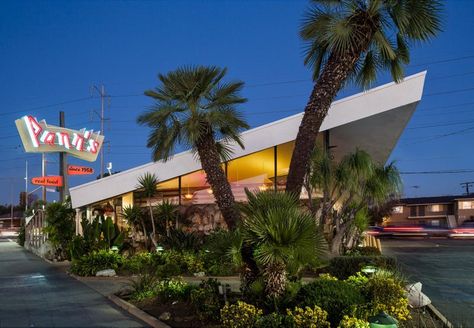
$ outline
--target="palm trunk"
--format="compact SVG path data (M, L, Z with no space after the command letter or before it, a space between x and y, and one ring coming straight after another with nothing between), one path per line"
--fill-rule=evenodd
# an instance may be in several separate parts
M272 298L277 298L281 296L284 292L286 287L287 281L287 275L285 267L282 263L275 263L277 264L270 265L266 268L264 273L265 283L265 291L268 296Z
M211 130L209 128L209 133L197 143L197 149L203 169L207 175L207 180L211 187L218 206L229 229L234 229L240 219L240 213L236 207L235 201L230 184L221 166L220 159L214 138ZM258 277L259 271L256 263L253 257L253 250L248 246L243 245L241 251L243 266L242 281L244 289Z
M321 74L315 84L304 111L304 113L295 142L295 146L291 160L289 170L286 187L286 191L294 194L299 195L301 191L305 175L308 171L311 155L315 145L317 136L322 123L327 114L332 102L348 77L354 68L361 55L367 48L377 27L372 25L371 20L366 17L364 13L361 12L352 18L360 22L357 34L362 35L356 47L341 54L332 53L329 58Z
M240 218L240 214L235 205L235 200L229 183L221 166L220 158L212 132L211 130L207 135L197 142L197 149L203 170L205 171L207 178L206 178L211 187L218 206L229 229L234 229Z
M155 221L154 223L153 210L151 205L151 201L152 200L148 199L148 203L150 214L152 225L152 233L151 240L153 244L153 245L156 249L157 244L155 238L156 234Z

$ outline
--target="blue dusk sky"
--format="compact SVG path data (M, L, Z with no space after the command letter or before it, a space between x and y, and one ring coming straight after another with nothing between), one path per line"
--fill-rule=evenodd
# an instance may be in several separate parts
M96 112L101 108L97 93L91 93L91 87L103 83L110 98L106 105L105 146L105 162L113 162L113 171L122 171L150 161L152 155L145 145L149 129L136 125L135 118L152 104L142 92L157 85L156 73L165 73L182 65L202 64L228 67L228 79L239 79L245 81L244 95L249 101L240 107L252 128L303 110L312 87L310 70L303 65L303 45L297 33L309 1L224 1L42 1L2 0L0 4L0 137L1 146L0 167L0 203L18 202L18 193L24 189L25 161L29 160L29 176L41 176L40 154L25 154L13 121L27 113L56 125L60 109L65 112L68 127L76 129L84 127L100 130L100 123ZM474 155L472 144L474 133L474 1L451 0L446 3L443 32L430 43L412 46L412 60L406 71L407 75L428 70L423 99L389 159L395 161L402 172L439 172L434 174L403 174L405 196L461 194L460 182L474 181ZM58 169L58 155L48 155L47 174L56 174ZM95 179L95 175L84 177L71 177L69 183L73 186ZM339 98L361 91L350 86L340 92ZM390 82L389 76L382 74L375 85ZM70 158L71 164L86 165L90 163ZM469 172L447 174L442 172L460 170ZM99 161L91 165L99 172ZM49 200L58 197L53 193L48 193Z

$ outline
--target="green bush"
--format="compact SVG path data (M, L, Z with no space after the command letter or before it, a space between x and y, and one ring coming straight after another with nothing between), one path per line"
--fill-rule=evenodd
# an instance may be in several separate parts
M197 234L193 232L187 232L180 230L173 229L169 231L170 236L163 236L162 242L167 248L174 249L193 251L197 251L201 246L203 241L201 237Z
M351 250L348 255L355 256L380 256L381 254L380 250L378 248L370 246L367 246L363 247L357 247Z
M140 252L128 258L124 258L121 269L122 272L130 273L134 274L145 273L150 273L155 270L155 266L154 266L152 253L144 252Z
M365 302L365 298L359 289L343 281L328 279L318 279L313 282L302 286L296 296L294 301L300 306L307 306L312 307L316 305L322 308L328 312L328 319L333 326L337 326L343 315L349 311L354 307Z
M354 317L344 316L340 323L339 324L338 328L370 328L370 323L362 319L359 319Z
M156 276L152 274L147 273L139 275L136 279L131 279L128 285L131 288L132 292L130 296L131 300L141 301L141 300L153 297L157 295L157 289L158 281Z
M289 327L289 324L286 316L278 313L274 312L267 315L261 317L256 323L255 327L258 328L285 328Z
M49 203L46 207L45 212L46 226L44 230L48 235L48 239L55 249L55 257L61 260L69 258L70 255L68 249L69 244L75 233L75 212L72 208L70 202L67 201L63 203Z
M122 263L122 257L118 254L114 252L105 250L101 250L99 251L93 251L89 254L81 257L78 259L73 260L70 270L71 272L81 276L94 276L98 271L106 269L112 269L117 270Z
M368 265L372 265L380 269L392 270L396 270L397 264L395 258L391 257L383 256L340 256L332 259L329 264L328 269L329 273L339 279L346 279L350 276L354 275L361 270L364 266Z
M263 313L264 312L253 305L240 301L239 300L236 304L226 305L221 309L220 313L221 317L221 321L224 327L229 328L249 328L256 327L257 323L260 319Z
M331 324L327 321L328 313L316 305L311 307L307 306L304 309L299 307L295 307L294 310L287 309L287 318L290 320L287 320L287 327L304 328L329 328Z
M206 319L217 320L219 319L221 304L219 297L219 289L220 283L215 279L210 279L201 282L198 288L191 290L190 297L191 303L194 307L200 318L206 320Z
M169 278L174 276L178 276L182 274L182 271L179 265L175 263L166 263L162 265L159 265L156 269L156 274L161 277L164 278Z
M185 300L189 299L191 291L195 288L187 283L179 279L173 278L171 279L166 279L158 282L156 289L157 295L164 301L168 301Z

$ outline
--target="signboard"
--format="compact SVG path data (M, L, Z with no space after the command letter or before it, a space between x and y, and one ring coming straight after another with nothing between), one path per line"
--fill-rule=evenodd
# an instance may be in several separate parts
M56 126L48 125L45 120L39 122L33 117L28 115L14 121L16 125L26 152L34 152L38 153L53 152L65 152L70 154L75 157L88 161L93 162L97 159L98 154L103 143L104 137L100 133L95 133L91 130L82 129L80 130L73 130Z
M37 185L46 186L50 186L61 187L63 184L63 177L61 176L43 176L41 177L33 177L31 181L32 184Z
M68 170L67 168L68 175L89 175L94 173L94 169L93 168L84 166L68 165Z

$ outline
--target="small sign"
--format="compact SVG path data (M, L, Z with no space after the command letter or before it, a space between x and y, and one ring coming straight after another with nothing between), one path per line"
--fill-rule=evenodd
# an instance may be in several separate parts
M94 169L90 167L73 165L68 165L68 175L89 175L94 173Z
M33 177L31 181L33 185L50 186L61 187L63 184L63 177L61 176L44 176L42 177Z

